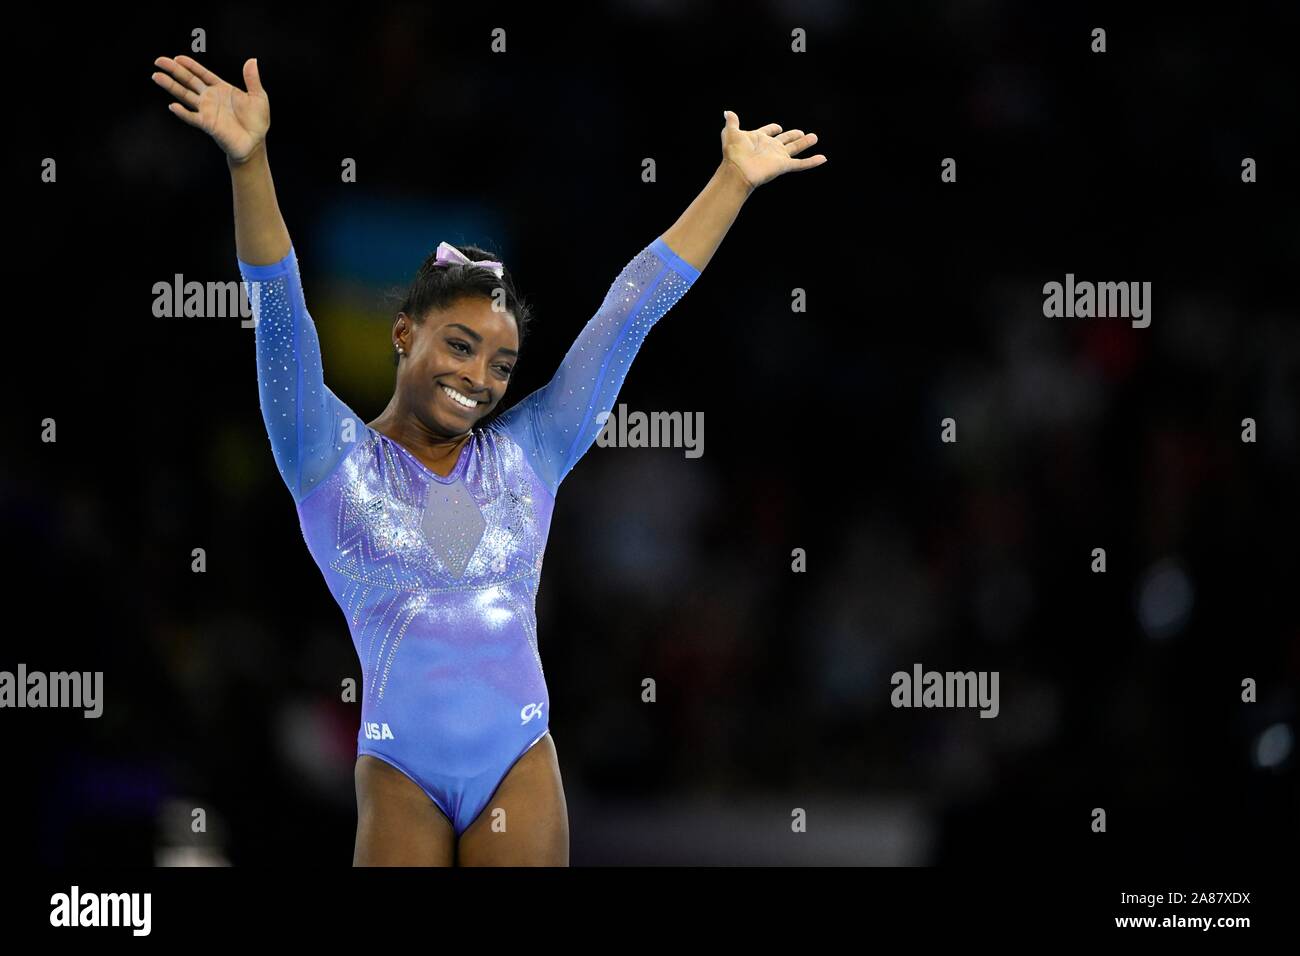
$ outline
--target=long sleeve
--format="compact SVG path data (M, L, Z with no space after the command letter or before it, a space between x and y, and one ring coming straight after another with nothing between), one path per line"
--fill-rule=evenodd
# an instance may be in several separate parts
M291 246L289 253L276 264L252 265L237 259L255 319L256 360L261 410L278 469L297 504L329 474L352 447L363 426L355 414L324 385L318 334L305 302L295 251Z
M524 449L530 462L553 495L579 458L590 448L605 426L596 419L600 413L612 411L632 360L653 325L684 295L701 272L675 254L660 236L638 254L620 272L595 315L585 325L549 383L529 395L502 415L495 424Z

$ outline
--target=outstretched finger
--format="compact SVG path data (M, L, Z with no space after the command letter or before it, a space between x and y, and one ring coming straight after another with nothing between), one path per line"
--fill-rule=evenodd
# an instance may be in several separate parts
M793 156L813 145L819 140L815 133L809 133L786 143L786 150L788 155Z
M802 130L796 129L786 131L775 137L777 141L783 144L788 144L804 135Z
M158 84L169 92L183 103L197 108L199 100L199 95L176 81L176 80L164 73L156 72L151 76Z
M221 85L225 82L217 75L187 55L179 55L175 60L191 71L206 84L212 86Z
M766 135L774 135L781 132L783 128L778 124L772 123L754 131L755 132Z
M203 128L201 118L199 113L188 109L178 103L173 102L168 104L169 111L180 118L188 124L198 128Z
M265 91L261 83L256 58L251 58L245 62L243 69L243 75L248 93L258 95L265 95Z
M801 159L791 159L792 164L791 168L795 171L800 171L816 167L821 165L828 161L826 156L822 154L818 154L812 157Z
M165 57L160 57L155 60L155 65L160 66L178 82L182 85L198 94L202 94L206 85L193 73L186 67L176 60Z

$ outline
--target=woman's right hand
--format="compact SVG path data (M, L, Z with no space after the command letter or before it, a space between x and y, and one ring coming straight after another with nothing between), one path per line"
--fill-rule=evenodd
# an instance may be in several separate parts
M262 145L270 123L269 100L260 82L255 58L247 60L242 69L248 92L244 91L223 80L190 57L182 55L175 58L159 57L154 64L167 72L152 74L154 80L180 101L167 104L171 112L192 126L202 129L214 138L233 163L243 163Z

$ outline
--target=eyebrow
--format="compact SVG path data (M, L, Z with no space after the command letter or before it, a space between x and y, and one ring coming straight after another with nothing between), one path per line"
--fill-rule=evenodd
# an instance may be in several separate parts
M482 343L483 340L481 335L472 329L460 323L449 323L445 328L458 328L474 339L478 343ZM516 350L501 347L497 351L513 357L519 356Z

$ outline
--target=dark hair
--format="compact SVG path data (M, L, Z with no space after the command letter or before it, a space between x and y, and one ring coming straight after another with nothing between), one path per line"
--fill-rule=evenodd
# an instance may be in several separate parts
M521 353L527 326L532 317L530 305L517 293L509 268L504 268L499 280L491 269L460 264L449 266L436 265L436 250L427 257L401 301L398 310L407 314L415 323L422 323L430 311L449 307L462 297L481 297L493 300L496 288L504 291L504 307L516 320ZM476 261L489 260L502 261L498 255L474 245L459 245L458 249L468 258ZM395 367L400 361L395 349L392 357Z

